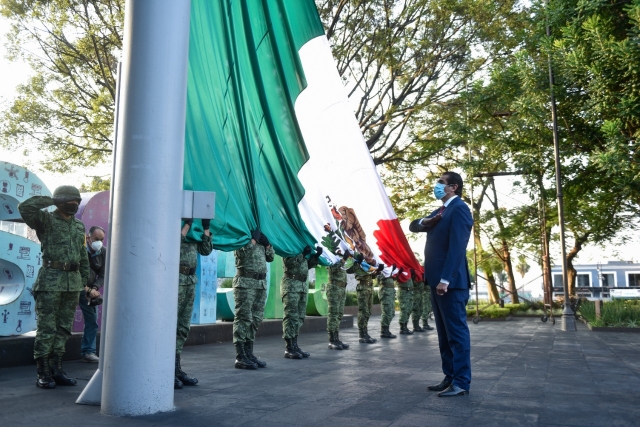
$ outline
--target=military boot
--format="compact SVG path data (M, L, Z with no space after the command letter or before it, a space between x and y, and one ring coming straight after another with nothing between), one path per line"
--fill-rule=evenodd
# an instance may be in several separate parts
M296 335L293 339L292 337L292 343L294 347L295 350L304 358L308 358L310 355L310 353L302 350L298 345L297 340L298 337Z
M240 369L258 369L257 365L247 358L244 345L245 343L240 342L236 342L235 345L236 349L236 353L235 368Z
M391 333L389 329L389 326L382 326L381 328L381 332L380 337L383 338L394 338L398 337L396 335Z
M400 323L401 328L400 329L400 334L412 335L413 333L413 331L409 330L407 326L407 323Z
M335 339L338 344L342 346L342 349L349 349L349 345L342 342L339 338L339 331L335 331Z
M368 327L365 327L364 330L365 335L368 340L367 344L368 343L373 343L377 342L377 339L372 338L368 333Z
M174 389L182 389L183 387L183 383L179 380L177 376L174 376Z
M431 330L435 329L429 325L427 319L423 319L423 329L426 331Z
M335 334L337 333L329 331L331 332L328 332L329 336L329 340L328 349L337 350L342 350L343 348L341 345L336 342Z
M367 341L366 335L364 333L364 329L359 328L359 342L362 343L366 343Z
M368 336L366 328L363 328L359 330L360 337L359 340L360 343L365 343L369 344L377 342L369 336Z
M250 341L245 343L245 345L244 345L247 356L248 359L255 364L260 368L266 368L267 364L263 361L257 358L253 353L253 341Z
M52 389L56 387L56 384L54 380L51 376L49 361L47 357L42 357L35 359L37 368L37 379L36 383L37 387L45 389Z
M181 368L181 359L179 354L176 354L175 365L175 377L186 386L194 386L198 383L198 379L188 376Z
M293 344L293 339L291 338L285 338L286 345L285 350L284 357L290 359L302 359L303 356L299 353L298 353Z
M66 386L75 386L77 383L76 379L68 377L62 367L62 355L57 354L53 356L50 361L52 377L57 385Z
M426 332L426 330L421 327L420 328L419 319L417 320L413 320L413 332Z

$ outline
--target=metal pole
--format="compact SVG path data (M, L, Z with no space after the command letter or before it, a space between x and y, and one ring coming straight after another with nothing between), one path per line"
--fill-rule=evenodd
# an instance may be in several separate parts
M107 319L109 276L111 245L109 244L106 249L107 253L106 257L105 274L103 293L102 318L102 332L100 335L100 358L98 368L76 401L77 404L96 405L100 405L101 401L103 378L104 364L105 334ZM108 236L112 236L113 224L113 210L115 179L118 127L122 66L122 62L118 62L117 70L116 97L115 101L114 118L114 138L112 160L112 170L110 190L109 207Z
M125 10L121 102L119 109L116 162L111 210L113 233L110 237L109 300L102 357L104 361L101 413L119 416L143 415L173 410L173 386L177 308L177 292L179 257L178 233L181 213L190 5L190 0L127 0Z
M576 326L574 314L570 306L570 302L567 270L564 215L561 170L559 148L559 142L557 120L557 113L554 92L554 78L552 64L551 54L549 54L548 59L550 90L550 97L551 107L553 136L555 159L555 174L557 194L558 216L560 231L560 237L562 261L562 269L564 300L564 307L562 317L561 329L564 331L576 331ZM549 23L547 18L546 32L547 38L551 36Z

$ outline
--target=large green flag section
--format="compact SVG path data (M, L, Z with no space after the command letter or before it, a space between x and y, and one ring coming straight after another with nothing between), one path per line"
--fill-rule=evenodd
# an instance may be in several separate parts
M295 117L294 102L306 85L297 50L310 39L324 34L313 0L193 0L191 13L184 172L184 189L216 192L216 216L211 225L214 247L226 251L237 249L250 241L250 231L259 228L270 240L279 256L292 256L301 252L305 245L313 245L315 241L302 220L297 205L304 195L304 189L296 175L309 157Z

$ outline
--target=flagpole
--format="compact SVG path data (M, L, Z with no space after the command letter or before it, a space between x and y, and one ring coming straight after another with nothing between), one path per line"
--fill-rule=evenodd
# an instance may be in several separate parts
M103 327L104 343L101 356L104 360L101 408L103 414L119 416L138 416L173 410L173 387L177 310L177 292L179 257L179 231L182 206L182 189L190 12L190 0L126 0L117 142L111 211L113 233L110 237L109 284L106 323Z

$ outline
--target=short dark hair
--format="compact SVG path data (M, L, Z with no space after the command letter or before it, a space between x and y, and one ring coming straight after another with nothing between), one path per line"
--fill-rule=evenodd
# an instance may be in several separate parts
M95 230L100 230L104 233L106 234L105 229L99 226L95 225L89 229L89 235L92 235Z
M449 184L453 184L457 185L457 189L455 190L455 194L460 197L462 195L463 183L462 177L457 173L449 171L447 171L442 174L442 176L446 177L448 185Z

